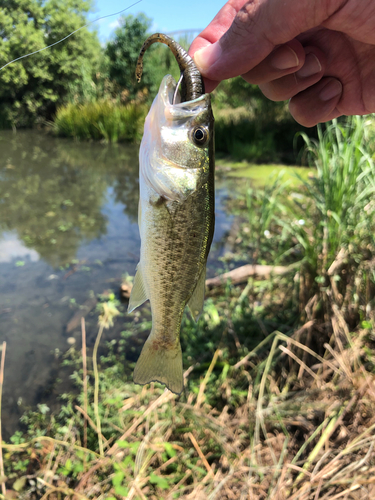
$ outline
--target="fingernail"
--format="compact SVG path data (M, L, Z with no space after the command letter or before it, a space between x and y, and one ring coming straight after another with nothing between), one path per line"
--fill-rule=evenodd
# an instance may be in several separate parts
M296 53L289 46L285 45L276 50L273 54L271 60L271 65L275 68L279 70L283 70L292 68L298 66L299 60Z
M332 79L323 87L324 88L320 91L319 96L322 101L328 101L336 97L342 93L342 86L341 82L336 79Z
M318 58L312 53L310 53L306 55L305 62L301 69L296 72L296 76L300 78L305 78L313 75L321 71L322 67Z
M213 63L217 61L220 57L222 52L221 49L220 44L217 42L207 46L195 52L193 58L196 65L201 72L203 72L213 65Z

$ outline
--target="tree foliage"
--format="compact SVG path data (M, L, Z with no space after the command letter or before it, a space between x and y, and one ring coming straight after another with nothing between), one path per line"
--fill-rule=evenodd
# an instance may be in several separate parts
M100 45L96 34L84 28L63 42L51 48L9 65L0 72L0 125L19 127L32 125L39 119L51 119L58 104L62 102L68 93L69 86L81 78L82 68L87 68L88 61L93 74L100 59ZM91 0L48 0L44 2L40 0L4 0L0 8L0 67L12 60L45 47L58 41L87 22L86 16L91 7Z
M137 82L135 76L135 69L140 50L147 37L151 34L150 29L152 24L152 20L142 13L136 16L130 15L122 17L120 26L115 32L113 40L107 44L106 53L108 59L110 80L116 82L119 92L122 93L123 100L141 99L148 100L156 95L161 81L164 76L169 73L176 78L179 74L178 67L173 55L167 47L156 44L149 48L144 58L144 69L141 82Z
M142 13L137 16L129 15L121 18L121 25L115 32L114 40L109 42L106 49L106 53L109 61L109 77L116 82L119 88L126 90L125 97L134 99L138 92L149 88L152 83L152 76L149 71L145 71L140 84L138 86L135 76L135 68L141 46L147 37L151 26L151 20Z

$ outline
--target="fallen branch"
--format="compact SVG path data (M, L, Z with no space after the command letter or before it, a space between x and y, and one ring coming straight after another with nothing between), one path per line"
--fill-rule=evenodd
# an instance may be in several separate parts
M287 273L291 268L283 266L259 265L253 265L249 264L237 268L213 278L207 279L205 283L206 287L210 289L224 284L229 280L233 284L240 284L246 282L249 277L257 277L266 279L273 275L282 275ZM129 299L132 288L132 284L127 282L122 284L120 288L121 296L125 299Z
M95 298L91 298L85 301L85 302L80 308L73 316L68 323L66 328L66 332L69 333L71 332L79 326L81 325L81 320L91 312L95 307L97 303L97 299Z
M258 276L256 277L269 278L272 274L279 275L286 274L289 270L289 268L284 266L258 265L254 265L248 264L232 270L228 272L212 278L206 280L206 287L211 288L225 284L228 280L232 282L232 284L239 284L247 281L249 277Z

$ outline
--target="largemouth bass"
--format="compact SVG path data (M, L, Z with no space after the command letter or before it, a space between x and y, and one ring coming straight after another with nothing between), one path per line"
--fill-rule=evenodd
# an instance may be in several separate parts
M134 371L134 382L142 385L154 381L163 382L172 392L181 393L183 386L183 371L180 341L180 328L184 310L187 305L193 318L197 320L202 310L205 290L206 263L214 231L214 121L209 94L205 94L203 80L192 59L177 43L165 35L155 34L148 38L141 49L136 74L139 81L142 73L142 59L145 51L152 43L159 42L167 44L174 54L181 70L181 94L174 78L168 74L163 80L145 122L144 133L139 153L140 171L140 196L138 220L141 238L140 258L128 307L129 313L149 298L152 312L152 330L143 348Z

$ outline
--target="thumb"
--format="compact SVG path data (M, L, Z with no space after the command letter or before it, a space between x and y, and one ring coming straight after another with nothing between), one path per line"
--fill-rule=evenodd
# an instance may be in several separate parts
M206 46L196 51L194 55L194 61L204 77L213 80L219 81L246 73L258 64L278 45L286 43L302 33L323 23L339 10L347 0L249 0L245 3L237 0L231 0L226 4L231 6L234 17L223 19L222 24L228 23L228 29L216 42L212 32L214 22L220 22L217 15L213 22L199 35L200 43L196 45L202 47L202 39L206 40Z

